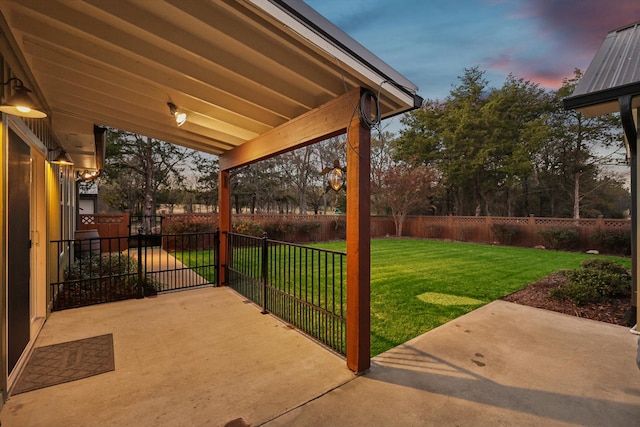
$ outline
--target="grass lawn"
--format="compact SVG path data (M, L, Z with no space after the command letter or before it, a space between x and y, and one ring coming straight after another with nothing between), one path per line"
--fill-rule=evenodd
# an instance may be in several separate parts
M373 239L371 246L371 355L379 354L490 302L500 298L546 276L555 271L563 269L578 269L582 260L595 257L615 259L629 269L632 261L628 258L597 256L579 253L466 243L411 239ZM347 244L343 241L317 243L314 247L344 252ZM181 260L194 267L197 258L188 252L180 255ZM204 260L198 260L199 265L208 265Z
M595 256L586 254L533 249L414 239L374 239L371 246L371 291L372 355L376 355L490 302L519 289L557 270L578 268L581 261ZM345 251L345 242L331 242L316 245L328 249ZM618 260L629 269L631 262L628 258L606 257Z

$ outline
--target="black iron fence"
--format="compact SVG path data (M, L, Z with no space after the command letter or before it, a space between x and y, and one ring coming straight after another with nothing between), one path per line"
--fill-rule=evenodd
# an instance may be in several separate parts
M261 307L264 313L270 313L284 320L339 353L345 354L346 332L346 253L331 251L273 240L232 233L228 233L228 250L229 257L227 267L229 285L234 289Z
M58 261L55 276L50 283L51 310L59 310L133 298L140 298L162 292L202 286L210 286L218 283L218 259L219 235L217 231L208 233L163 234L160 239L150 239L143 232L135 236L113 237L105 238L87 234L72 240L57 240L51 242L58 254Z
M141 298L161 292L219 284L220 267L226 267L228 285L261 307L263 312L275 315L330 348L342 354L346 352L346 254L273 240L232 233L228 233L228 261L226 266L220 266L219 257L220 234L216 232L208 232L154 235L152 239L144 233L121 237L97 237L97 232L71 240L57 240L50 243L55 246L58 262L55 277L50 283L51 310L59 310L133 298Z

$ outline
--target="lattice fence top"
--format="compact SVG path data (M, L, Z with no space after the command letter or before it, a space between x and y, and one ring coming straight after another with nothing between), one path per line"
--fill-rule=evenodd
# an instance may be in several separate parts
M217 214L213 213L194 213L190 214L167 214L163 215L166 222L177 221L181 221L182 223L185 219L189 222L210 222L217 219Z
M630 224L628 220L603 220L605 227L610 228L627 228L631 225Z
M91 225L96 223L95 220L95 216L86 214L84 215L80 215L80 219L82 224L87 225Z
M124 223L125 214L80 214L80 220L83 225L104 224L109 224Z
M483 217L453 217L452 219L454 223L463 223L472 224L474 223L479 224L483 224L487 223L487 220Z
M569 218L565 219L557 218L535 218L535 224L538 225L565 227L579 226L580 227L596 227L598 224L596 220L592 219L573 219Z
M523 225L527 225L529 223L529 219L527 218L513 217L496 217L498 218L494 218L492 222L498 224Z

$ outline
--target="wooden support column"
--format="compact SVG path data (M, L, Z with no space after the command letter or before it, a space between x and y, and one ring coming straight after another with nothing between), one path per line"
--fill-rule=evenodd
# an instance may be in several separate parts
M216 285L220 286L227 283L227 269L226 269L229 258L226 232L231 232L231 204L230 181L230 170L220 170L219 175L219 189L218 193L219 201L219 219L220 241L220 252L219 256L220 268L220 272L219 276L221 282Z
M640 284L639 270L640 244L640 239L638 236L638 226L640 211L640 199L638 194L640 182L640 171L638 165L637 150L640 143L640 109L633 109L634 126L636 131L636 141L628 141L632 151L631 160L632 215L632 230L631 234L632 250L632 309L632 313L635 314L635 324L640 325L640 311L637 309L640 304L640 295L638 291ZM640 326L635 326L639 331Z
M370 129L363 125L360 116L356 114L349 126L347 134L347 195L346 218L347 300L346 337L347 341L346 354L348 368L357 373L367 370L370 366L370 177L370 146L371 134ZM370 106L367 101L365 108L369 110ZM368 110L362 114L371 114ZM365 92L361 89L361 96Z

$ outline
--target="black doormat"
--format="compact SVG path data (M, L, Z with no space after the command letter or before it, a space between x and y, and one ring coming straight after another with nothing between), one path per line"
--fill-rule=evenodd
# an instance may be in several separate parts
M12 391L13 395L80 379L115 370L112 333L99 336L36 348Z

